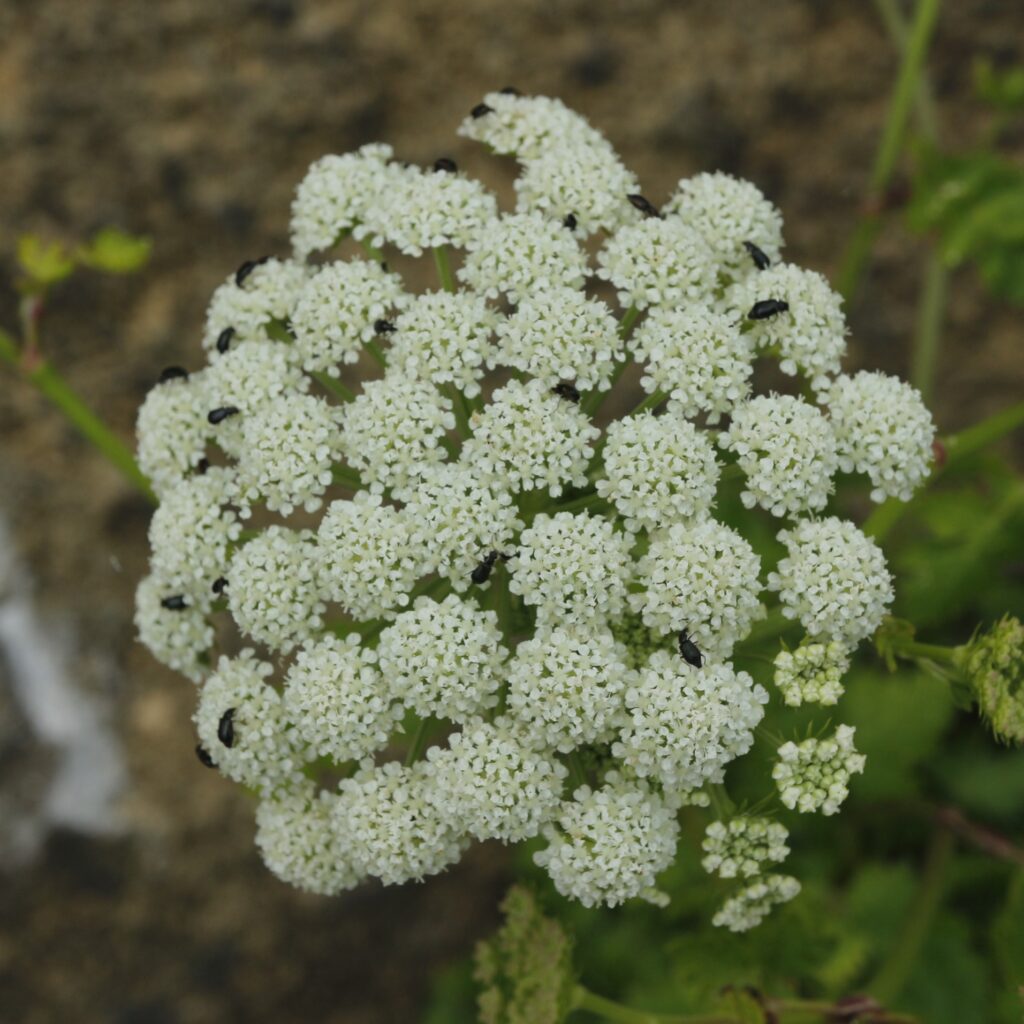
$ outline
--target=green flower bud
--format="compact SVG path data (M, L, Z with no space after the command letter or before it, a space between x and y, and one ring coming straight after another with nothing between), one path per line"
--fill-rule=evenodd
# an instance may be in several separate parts
M959 650L958 662L967 679L982 716L987 719L995 736L1004 743L1024 743L1024 625L1016 617L1006 616L988 632L977 637Z

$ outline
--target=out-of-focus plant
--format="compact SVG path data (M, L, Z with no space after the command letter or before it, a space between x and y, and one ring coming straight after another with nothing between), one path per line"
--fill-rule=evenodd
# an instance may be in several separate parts
M24 235L18 240L16 253L19 275L15 283L20 296L18 308L18 329L9 331L0 326L0 361L46 396L66 417L122 474L131 484L151 500L155 500L147 478L139 469L131 452L68 384L45 355L42 333L44 315L53 290L78 270L84 268L110 274L130 274L140 269L149 258L151 244L148 239L132 236L110 226L99 230L88 241L73 245L55 240L45 240L35 235Z

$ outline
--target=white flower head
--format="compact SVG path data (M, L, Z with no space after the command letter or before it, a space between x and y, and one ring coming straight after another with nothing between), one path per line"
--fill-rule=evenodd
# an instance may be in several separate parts
M638 580L646 589L630 597L632 608L641 613L645 625L665 633L687 629L702 651L716 657L727 657L736 643L747 635L753 622L765 615L760 600L760 560L749 543L733 529L710 519L690 524L675 524L652 535L648 551L638 564Z
M569 752L585 744L609 740L624 711L623 694L632 674L625 664L625 652L607 629L569 624L539 629L533 637L519 644L509 668L508 704L510 713L523 725L535 745Z
M461 173L441 169L423 170L410 166L392 172L386 188L379 189L372 197L362 222L355 227L353 233L356 238L370 238L376 247L389 242L405 255L420 256L426 250L452 245L463 249L498 217L497 199L480 183Z
M388 162L392 155L392 147L382 144L369 144L351 154L323 156L312 164L297 189L291 211L291 241L297 257L302 260L315 251L328 249L363 219L380 192L386 188L391 178Z
M714 502L719 473L713 445L707 434L686 421L670 415L656 416L644 414L615 421L607 427L604 461L606 478L596 482L597 493L612 502L623 517L627 528L652 530L683 521L707 516Z
M209 410L204 377L200 374L168 377L149 390L139 410L136 427L138 464L160 498L200 465L214 429L207 420Z
M232 546L239 538L241 527L236 515L228 506L234 494L234 471L223 467L212 467L204 474L184 479L165 493L150 522L151 568L175 592L188 594L194 603L207 608L212 598L211 588L216 580L224 575Z
M657 650L624 695L628 718L611 752L640 777L654 777L670 791L694 791L708 782L721 782L726 764L749 751L753 743L753 731L761 721L769 694L743 671L736 672L728 663L705 664L700 670L687 665L678 654Z
M378 320L387 320L411 301L411 297L404 292L400 276L386 270L378 263L362 260L335 261L320 267L304 286L291 317L295 357L307 372L324 372L333 377L340 377L340 365L357 363L364 344L376 337Z
M777 516L796 515L823 510L833 490L833 477L838 467L835 439L828 421L818 408L794 396L773 394L756 396L733 409L729 427L719 437L720 446L735 453L739 467L746 476L746 485L740 497L747 508L759 506Z
M398 494L405 491L431 467L445 460L447 454L441 442L447 431L456 428L451 401L431 383L390 374L386 377L368 382L359 396L344 406L341 414L344 453L349 464L359 471L372 490L379 492L388 487Z
M757 269L744 242L754 245L773 263L777 261L782 244L782 215L754 184L722 172L704 173L679 180L676 190L663 209L666 214L674 214L700 233L707 243L719 268L731 277L742 277Z
M335 895L358 886L363 876L349 860L343 838L335 826L337 795L324 791L313 793L311 785L261 801L256 810L256 844L268 869L281 880L300 889L319 895Z
M266 339L265 328L273 321L287 321L306 282L308 271L300 262L269 258L259 261L247 261L214 292L209 306L203 336L203 344L215 362L222 352L243 341Z
M571 231L563 224L535 213L504 214L470 242L464 262L457 277L480 296L493 299L504 296L514 303L521 302L535 292L556 289L582 290L588 270L587 258Z
M781 371L792 376L803 374L816 392L829 387L831 377L839 373L841 360L845 352L847 331L841 296L832 289L825 278L817 272L781 263L748 278L733 291L731 301L751 326L750 336L762 347L774 347L779 351ZM748 319L756 304L768 300L787 303L787 309L760 319Z
M617 614L623 606L632 568L629 552L631 542L622 533L616 533L608 520L597 516L564 512L552 515L538 514L530 526L522 532L519 545L508 566L511 571L509 590L537 609L538 621L545 624L568 620L591 623Z
M351 500L332 501L320 522L318 532L316 576L319 588L325 600L340 603L355 619L372 619L387 615L408 604L408 592L422 572L422 560L416 555L410 520L405 511L383 503L380 496L366 491L358 491Z
M408 768L392 761L376 768L368 761L355 776L340 782L341 798L335 806L336 828L348 845L348 854L360 871L378 878L385 885L401 884L439 873L459 859L466 842L460 835L451 809L441 806L437 798L435 773L429 762L422 761Z
M405 511L417 556L430 571L435 571L451 580L457 590L464 591L470 586L473 570L493 551L503 554L509 553L514 533L522 527L512 495L496 481L489 480L462 463L441 464L431 470L406 497Z
M580 391L609 386L617 364L624 358L624 343L619 332L618 322L605 304L588 296L583 292L563 286L537 290L522 298L516 310L498 325L497 350L493 361L495 365L510 366L529 374L550 387L562 381L573 382Z
M835 641L821 642L805 642L792 651L781 649L774 659L774 681L787 705L796 707L806 702L830 706L836 704L844 691L842 680L850 666L850 654L844 645Z
M597 276L614 284L622 307L644 309L650 306L690 306L710 302L714 285L714 264L711 251L702 237L679 218L662 218L653 216L622 228L609 238L598 254Z
M524 384L514 379L495 392L489 404L471 419L472 436L463 447L462 458L466 465L484 478L511 490L531 490L543 487L556 497L569 485L582 486L586 481L586 471L593 452L592 443L600 433L577 405L554 394L543 381L534 379Z
M308 531L295 531L279 526L270 526L248 542L234 554L227 571L229 608L236 623L243 633L273 650L288 653L320 629L325 608L316 584L315 575L316 553L314 543L315 535Z
M473 601L450 594L441 603L421 596L409 610L402 612L381 634L377 651L381 671L391 689L403 703L422 717L433 715L457 722L464 722L495 706L499 689L506 675L504 663L508 653L502 642L502 635L495 612L482 609Z
M734 932L743 932L759 925L775 906L792 900L799 892L801 888L799 881L791 876L771 874L756 879L726 901L711 921L717 927L725 927Z
M853 743L855 730L852 726L840 725L833 737L824 739L809 738L798 744L791 741L783 744L778 751L778 759L772 773L784 806L802 813L821 812L826 815L836 814L849 793L848 786L851 776L864 772L865 755L857 753Z
M479 840L496 839L506 842L517 842L536 835L542 824L550 820L558 810L566 768L549 754L539 752L526 742L520 731L505 717L491 723L478 719L467 722L462 732L450 735L448 749L432 748L428 753L429 763L436 774L435 792L443 815L454 817L465 831Z
M486 371L486 362L493 352L492 336L498 317L482 297L466 291L452 293L439 291L417 296L395 322L395 331L391 336L390 366L406 376L430 381L438 385L453 385L470 399L480 393L479 381Z
M202 686L198 706L193 717L201 746L224 775L267 796L293 789L305 781L301 770L309 757L287 716L281 696L268 681L274 666L256 659L253 650L245 649L236 658L221 657L213 673Z
M860 372L853 376L839 376L825 396L837 442L840 467L846 472L868 473L872 486L871 498L878 503L892 496L907 502L930 472L935 434L934 422L918 390L894 377L878 372Z
M242 419L243 445L238 462L239 498L244 510L251 503L263 500L269 510L289 515L298 507L312 513L321 507L322 496L332 481L331 465L341 459L342 440L338 409L320 398L306 394L290 392L271 398Z
M186 599L181 608L175 600L173 607L168 607L163 603L166 599L180 596L167 582L157 575L150 575L143 578L136 589L134 621L139 639L159 662L198 683L208 672L204 657L213 644L214 631L206 618L207 609L203 604Z
M663 392L670 396L668 412L689 418L704 414L712 425L749 395L754 353L750 338L741 332L736 318L703 305L689 305L683 308L652 308L633 334L630 344L639 359L645 362L641 384L648 393Z
M891 576L881 549L852 523L830 516L820 520L806 520L778 534L778 539L785 544L788 553L768 577L768 588L778 592L785 616L799 620L808 634L815 639L833 639L851 648L871 634L878 628L894 596Z
M376 663L373 652L361 646L357 635L341 639L331 633L308 642L300 649L286 676L283 696L288 716L302 739L317 756L330 758L337 763L363 758L383 748L403 715L403 709L395 700Z
M546 870L559 893L588 907L605 905L614 907L632 898L641 897L662 903L654 889L657 875L670 865L675 855L679 832L675 811L652 789L643 782L626 780L618 773L610 771L600 789L580 786L572 800L563 803L555 825L543 830L549 846L534 855L535 862Z
M782 825L762 817L738 816L726 821L715 821L708 825L702 845L705 855L701 862L705 871L725 879L740 877L749 878L761 874L768 865L780 863L788 856L789 848L786 844L788 830Z

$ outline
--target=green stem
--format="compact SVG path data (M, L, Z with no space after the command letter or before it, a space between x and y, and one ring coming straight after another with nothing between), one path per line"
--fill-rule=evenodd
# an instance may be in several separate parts
M338 379L321 372L314 372L311 375L322 387L343 402L349 402L355 398L355 393L351 390Z
M370 340L364 343L364 347L376 362L383 368L387 368L387 359L385 353L375 340Z
M445 385L444 389L452 401L454 414L456 419L456 429L461 439L466 440L471 436L470 419L471 414L464 395L454 384Z
M336 464L331 467L333 481L354 491L363 489L363 483L358 473L350 468Z
M595 493L589 493L554 507L553 512L557 513L564 512L577 512L591 509L598 512L608 511L611 507L608 501Z
M935 249L929 253L925 267L923 284L918 306L912 354L911 381L920 392L926 404L930 402L932 395L941 337L941 332L946 302L946 286L949 273L939 253Z
M940 0L918 0L912 23L907 33L899 73L892 92L885 124L869 178L868 197L876 200L882 197L890 181L903 147L908 116L917 95L923 66L940 7ZM881 214L872 212L861 220L846 251L839 276L839 290L848 303L856 291L881 224Z
M157 499L148 480L139 468L130 451L70 387L49 363L43 362L30 369L24 367L16 342L5 331L0 331L0 358L9 363L23 378L34 386L59 409L74 427L121 473L124 478L153 504L157 504Z
M595 388L582 399L580 407L583 412L592 417L596 414L607 395L612 391L627 367L631 365L631 361L627 356L616 367L612 374L609 385L606 389ZM623 315L618 328L618 333L623 340L627 340L642 312L635 306L631 306Z
M634 408L628 415L631 416L639 416L650 410L654 410L670 397L666 392L657 391L649 395Z
M722 819L727 819L735 814L735 805L728 792L724 783L711 783L706 788L712 805L717 815Z
M577 752L570 752L566 757L566 764L569 770L569 776L572 786L573 794L579 787L588 785L588 779L580 761L579 756Z
M908 638L902 639L897 637L886 640L887 647L892 653L910 660L921 658L953 664L957 662L958 648L919 642Z
M407 751L404 763L407 766L414 764L421 756L425 748L428 734L433 720L429 717L421 719L413 736L411 744Z
M797 621L786 617L779 606L768 609L766 617L754 623L749 633L740 643L744 648L771 640L797 627Z
M934 917L941 904L945 888L946 876L954 845L952 833L940 828L933 835L918 889L894 948L874 979L867 987L874 997L883 1003L888 1002L901 993L912 971L931 928Z
M456 284L450 261L448 250L446 246L442 246L433 248L433 254L438 277L444 291L451 292L456 292Z
M372 244L367 238L360 240L360 244L366 254L372 259L380 263L384 261L384 253Z
M572 1009L585 1010L621 1024L738 1024L734 1018L703 1014L687 1015L662 1014L638 1010L613 1001L588 990L579 984L573 992Z

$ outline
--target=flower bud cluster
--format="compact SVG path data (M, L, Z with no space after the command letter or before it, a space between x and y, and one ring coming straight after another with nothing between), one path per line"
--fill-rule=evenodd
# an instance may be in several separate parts
M775 658L775 683L786 704L836 703L854 646L874 631L894 596L883 552L851 522L827 513L837 471L865 473L876 499L908 496L928 472L933 427L915 391L883 374L839 375L847 332L839 298L819 274L781 262L781 215L754 185L716 172L682 180L659 210L603 136L559 101L504 91L486 95L459 131L520 163L514 212L447 159L428 169L397 162L384 144L317 160L297 189L291 213L291 258L247 261L214 292L203 333L204 367L165 372L138 412L138 458L161 501L150 528L151 572L137 588L138 634L158 659L198 683L199 759L258 794L257 843L269 868L291 883L317 893L339 893L372 876L387 885L422 879L455 863L471 841L545 839L536 857L558 891L589 906L668 900L657 878L675 860L681 806L707 807L731 764L752 749L770 697L758 659L731 659L773 639L769 602L802 625L808 640ZM731 929L749 928L800 885L768 870L786 855L786 829L765 818L740 817L708 827L704 866L744 884L714 919ZM834 813L863 762L845 726L830 740L783 744L774 776L785 807ZM600 402L632 362L648 399L605 427ZM775 358L813 397L752 393L756 358ZM385 260L433 251L440 287L418 295ZM337 245L362 243L366 258L341 259Z

